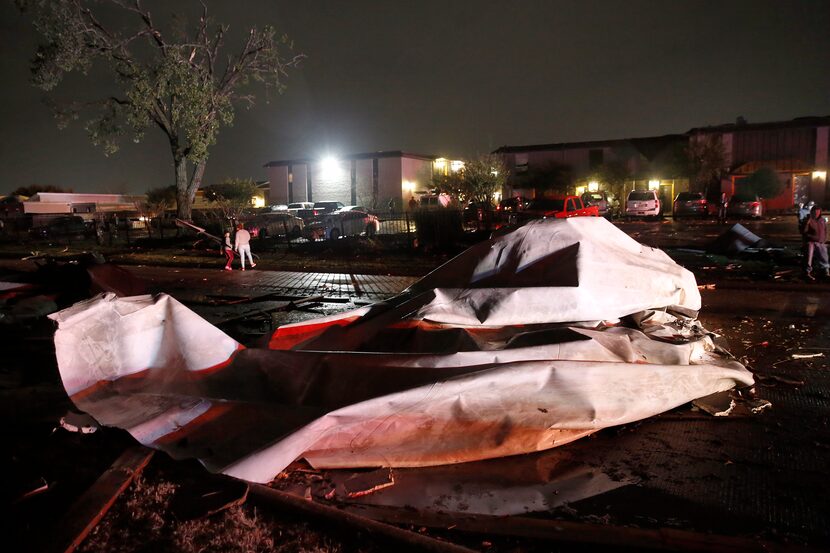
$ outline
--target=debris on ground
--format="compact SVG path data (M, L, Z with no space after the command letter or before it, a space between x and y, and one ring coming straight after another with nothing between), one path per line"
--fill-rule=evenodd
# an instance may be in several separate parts
M795 379L780 375L763 375L755 374L756 379L761 385L772 386L780 383L781 384L796 386L803 386L806 382L803 380Z
M796 353L791 355L792 360L793 359L810 359L815 358L824 357L824 353L818 352L820 353L800 354Z
M216 476L209 478L185 479L176 490L170 502L170 510L177 520L184 521L201 519L209 517L224 510L242 505L247 500L249 488L245 482Z
M772 405L770 401L762 399L754 399L752 400L746 400L745 403L754 415L762 411L772 407Z
M752 376L742 365L720 353L695 317L702 301L693 275L661 251L637 243L603 218L535 221L510 233L472 247L391 300L337 315L279 327L270 340L269 349L246 348L167 295L120 298L107 293L53 315L59 326L54 342L63 383L75 404L104 424L126 429L140 442L166 451L176 458L197 456L208 469L255 482L269 482L296 458L304 457L316 468L438 465L527 453L560 446L604 428L637 421L738 384L752 385Z
M692 402L693 405L709 414L717 417L728 416L736 406L735 401L731 396L729 390L715 393L704 397L696 399Z
M394 476L391 468L387 469L381 469L366 473L356 473L344 482L344 487L347 497L352 498L361 497L392 486L395 484Z
M739 253L749 248L762 248L768 245L766 241L753 233L741 224L735 224L710 244L708 251L712 253L729 254Z
M70 432L89 434L96 432L98 430L99 426L98 422L92 417L85 413L79 413L74 411L70 411L60 419L59 423L62 428Z

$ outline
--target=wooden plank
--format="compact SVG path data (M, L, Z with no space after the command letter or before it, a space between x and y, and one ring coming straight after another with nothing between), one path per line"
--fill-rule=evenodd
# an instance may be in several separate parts
M251 495L266 501L268 504L283 507L292 512L299 513L328 521L348 528L361 530L378 537L384 538L407 550L429 551L439 553L475 553L471 549L410 531L320 503L316 503L260 484L250 484Z
M150 461L154 451L142 446L133 446L125 451L69 509L51 534L45 538L46 551L70 553L76 549L107 512L119 496Z
M592 549L613 550L619 549L661 551L731 553L805 552L815 550L800 545L773 542L760 539L702 533L666 528L651 529L637 528L515 516L504 517L433 512L405 508L349 505L341 507L346 511L370 519L394 524L411 525L474 533L483 536L506 536L545 541L561 544L587 546Z

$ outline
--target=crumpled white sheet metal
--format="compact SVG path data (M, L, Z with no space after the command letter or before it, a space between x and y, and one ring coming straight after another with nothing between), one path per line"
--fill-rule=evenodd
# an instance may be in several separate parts
M198 457L209 469L252 481L267 482L300 456L317 467L424 466L462 462L537 451L561 445L603 428L649 417L708 394L754 382L744 367L719 355L705 331L688 319L660 312L649 318L642 307L699 308L697 289L686 273L649 249L638 281L633 260L617 252L615 265L628 267L619 284L637 291L619 293L608 311L594 309L586 319L607 320L636 312L621 313L621 309L636 309L639 328L590 324L497 326L438 324L421 320L423 313L436 313L429 282L450 282L482 273L477 263L461 263L465 256L481 260L480 251L460 256L415 285L410 292L384 305L278 329L269 349L246 349L168 296L126 298L103 295L52 316L60 324L55 339L62 379L75 404L104 424L128 429L141 443L163 449L175 457ZM603 264L580 256L588 252L608 258L584 225L564 220L539 226L556 238L560 226L580 229L576 266L597 269ZM411 348L383 349L384 343L422 344L447 333L461 333L466 349L424 353ZM536 299L522 309L530 318L538 309L552 313L569 286L536 287ZM595 291L583 290L566 312L589 300L605 304L604 292L614 293L608 280ZM500 297L499 281L509 282L511 269L491 271L490 297ZM602 243L624 244L636 258L638 249L610 234L620 230L600 225ZM531 238L520 232L501 245L512 250ZM534 234L526 250L541 252L545 234ZM504 303L491 312L504 320L517 317ZM556 272L551 255L526 255ZM479 321L481 313L475 308L460 319ZM658 292L648 296L645 283L654 278ZM601 279L585 277L578 288L598 283ZM523 284L537 283L525 273L515 278ZM636 294L645 294L648 300L634 301ZM551 323L549 314L538 318Z
M503 325L606 320L653 308L678 307L693 311L700 310L701 300L693 274L673 261L665 252L639 244L604 218L576 217L568 219L532 221L511 233L474 246L413 285L412 291L435 290L435 299L418 310L416 317L438 322L471 325Z

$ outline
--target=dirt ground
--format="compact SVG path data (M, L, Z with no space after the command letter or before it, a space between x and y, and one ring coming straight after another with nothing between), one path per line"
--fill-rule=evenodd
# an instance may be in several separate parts
M743 539L759 546L829 548L826 467L830 465L830 325L830 282L806 283L801 275L794 219L781 218L745 224L751 231L786 249L723 255L701 251L727 227L699 221L628 222L619 226L643 243L664 248L696 274L705 302L699 319L756 375L755 396L772 404L756 415L739 406L731 416L714 418L688 405L651 419L597 433L593 437L540 454L442 468L397 470L394 486L355 500L331 492L352 472L298 470L277 481L277 487L318 503L396 523L402 527L481 551L547 551L580 547L593 550L598 544L549 541L527 531L529 523L568 522L603 531L672 530ZM60 418L70 407L55 368L51 323L40 318L3 326L6 361L0 370L4 447L2 479L3 500L10 513L3 518L5 536L22 548L45 543L74 500L133 442L125 432L104 428L92 434L75 434L56 427ZM196 463L175 462L159 454L82 545L84 551L385 551L393 546L386 538L280 508L256 498L207 518L188 520L176 516L175 497L195 479L213 481ZM362 263L361 256L332 254L333 263L306 258L306 269L347 268L339 272L370 273L384 265L391 274L423 274L444 260L440 255L421 258L408 254L393 263ZM271 319L276 324L349 308L353 303L322 304ZM242 321L225 329L243 342L252 342L269 327ZM190 293L201 284L192 280L163 290L173 295ZM0 263L6 280L19 277L19 262ZM120 262L147 263L149 259L137 254ZM396 263L407 266L409 273L392 273ZM678 546L676 542L664 542L665 550Z

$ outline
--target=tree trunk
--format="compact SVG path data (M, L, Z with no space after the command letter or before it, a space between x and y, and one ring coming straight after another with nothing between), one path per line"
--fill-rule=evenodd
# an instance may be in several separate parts
M192 206L196 192L200 187L206 166L206 161L201 161L196 164L192 175L188 179L187 160L186 156L175 160L176 187L177 217L184 220L191 220L192 212Z
M192 200L189 196L188 189L187 160L185 156L175 158L176 197L177 211L177 218L188 221L191 220L191 214Z

